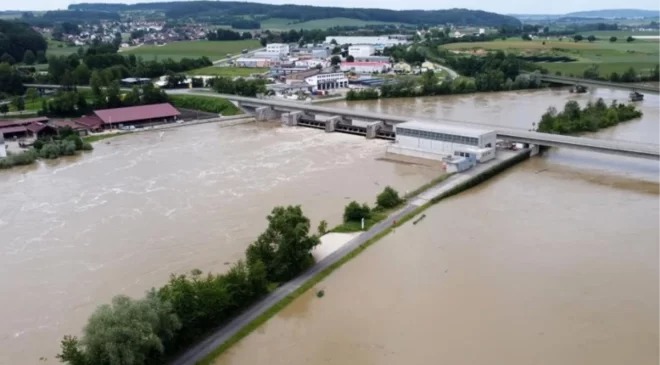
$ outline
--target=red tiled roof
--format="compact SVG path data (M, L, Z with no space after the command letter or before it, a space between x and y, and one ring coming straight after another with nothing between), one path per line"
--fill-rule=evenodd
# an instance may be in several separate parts
M152 119L166 118L180 115L179 111L174 108L171 104L167 103L157 104L120 108L99 110L95 110L94 114L102 120L106 124L111 124L127 122L131 122Z
M79 124L74 121L64 120L61 120L50 123L57 128L70 127L75 130L86 129L87 129L87 127L83 125Z
M79 119L72 121L73 123L78 124L85 127L85 128L94 129L98 128L103 125L103 122L99 117L95 116L84 116ZM72 128L74 128L75 129L76 128L72 126Z
M0 133L3 134L7 134L21 132L26 132L27 130L27 128L23 126L10 126L12 127L8 127L0 128Z

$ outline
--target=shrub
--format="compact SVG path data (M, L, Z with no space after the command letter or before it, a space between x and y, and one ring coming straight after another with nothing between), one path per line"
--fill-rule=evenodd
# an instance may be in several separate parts
M326 233L327 231L327 226L328 226L326 221L324 220L322 220L319 224L317 230L320 236Z
M33 149L29 149L20 153L14 154L9 153L7 157L0 159L0 169L4 169L16 166L27 165L32 163L36 160L38 156L37 152Z
M364 218L365 219L369 218L371 211L366 203L361 205L355 201L351 201L345 208L344 214L343 216L344 222L353 221L359 221Z
M39 157L49 159L54 159L60 156L60 150L59 146L57 142L48 142L43 145L39 152Z
M87 142L83 142L81 150L82 149L84 151L89 151L93 150L93 147L91 143Z
M400 204L402 200L399 196L398 192L391 187L387 185L384 190L377 197L377 206L383 208L387 209L395 207Z

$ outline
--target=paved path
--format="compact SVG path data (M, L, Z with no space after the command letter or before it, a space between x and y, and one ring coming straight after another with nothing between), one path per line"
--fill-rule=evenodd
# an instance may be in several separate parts
M394 213L387 219L356 237L322 260L298 277L280 287L247 311L233 320L202 342L191 348L183 355L170 364L175 365L194 365L215 349L223 344L241 329L288 295L295 291L316 275L341 259L364 243L392 225L393 221L397 221L416 209L418 205L409 204Z

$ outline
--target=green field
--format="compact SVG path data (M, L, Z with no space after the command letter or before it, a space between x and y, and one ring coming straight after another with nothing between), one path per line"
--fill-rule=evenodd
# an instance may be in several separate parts
M261 22L261 29L285 30L292 29L298 30L303 29L307 30L314 29L325 29L336 26L360 26L382 24L397 24L399 23L394 23L374 21L365 21L357 19L343 18L331 18L308 21L300 23L293 23L291 19L274 18L270 18Z
M621 73L631 67L642 73L650 71L657 63L660 53L660 46L657 40L637 40L629 43L624 40L627 36L622 36L609 32L592 32L599 39L591 43L587 41L575 42L571 39L557 40L542 40L524 41L518 38L490 42L456 43L441 46L447 49L470 54L482 54L486 51L501 50L523 56L542 55L567 56L578 60L574 62L538 63L553 73L559 71L566 75L572 74L578 76L593 64L599 65L601 75L606 76L613 72ZM613 34L620 39L614 43L609 42L609 38Z
M58 41L52 40L48 40L48 47L46 53L47 56L56 55L54 56L67 55L74 53L76 53L79 47L75 46L69 48L66 43Z
M660 36L660 31L653 32L635 31L619 30L614 31L601 31L583 32L579 34L583 35L586 39L587 36L592 35L596 36L597 38L606 37L608 38L612 36L616 36L621 40L625 40L629 36Z
M244 76L249 76L253 74L262 74L268 71L268 68L252 68L230 67L222 67L210 66L203 68L197 69L186 72L184 72L188 75L211 76L225 76L229 77Z
M161 46L143 46L121 53L130 54L134 54L145 59L164 59L171 58L178 61L182 58L196 58L205 56L213 60L225 58L229 54L238 54L244 49L254 49L260 47L259 41L255 40L227 41L211 41L202 40L198 41L184 41L171 43Z

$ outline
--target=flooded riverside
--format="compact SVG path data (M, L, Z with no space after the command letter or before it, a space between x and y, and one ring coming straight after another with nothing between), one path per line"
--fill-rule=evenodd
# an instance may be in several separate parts
M218 358L215 365L254 364L376 364L380 365L444 363L453 364L623 364L656 365L659 361L658 309L659 305L659 202L658 162L553 148L542 156L523 162L483 184L431 207L420 224L405 224L350 261ZM372 101L349 103L351 108L431 119L469 120L502 127L528 129L551 104L561 110L566 100L575 99L583 103L597 98L627 100L625 91L596 90L591 94L545 91ZM650 95L639 105L645 114L642 119L623 123L613 128L589 135L594 138L616 139L658 144L658 96ZM323 289L325 296L317 299L315 291Z
M331 227L340 222L344 205L351 200L373 203L378 192L388 184L401 191L412 190L438 176L440 171L423 166L382 161L387 142L303 128L287 128L273 122L226 127L210 124L173 129L163 132L133 134L98 142L91 153L30 166L0 171L0 280L0 364L23 365L41 363L38 358L46 357L48 363L58 363L54 356L64 334L79 334L89 315L100 304L107 303L116 294L139 296L147 289L164 284L171 273L185 273L195 268L220 272L244 255L244 250L266 226L266 216L276 205L301 204L315 231L319 220L326 219Z

